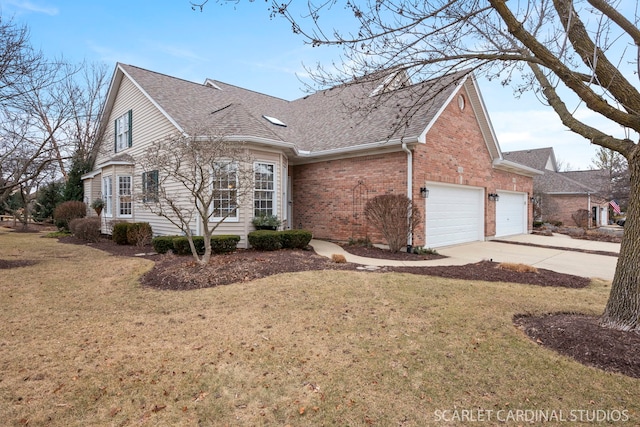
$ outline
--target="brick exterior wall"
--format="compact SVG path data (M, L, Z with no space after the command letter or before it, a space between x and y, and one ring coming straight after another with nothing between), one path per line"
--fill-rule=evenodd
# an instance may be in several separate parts
M310 229L316 238L342 240L368 238L375 242L382 242L381 237L368 228L362 212L367 199L380 194L391 193L406 194L407 182L407 154L401 151L379 155L365 156L292 166L293 194L293 227ZM531 196L533 189L533 178L493 169L491 158L469 100L461 112L456 101L449 104L427 135L425 144L418 144L413 147L413 200L420 200L419 189L428 181L474 186L484 188L485 194L502 190L524 192ZM495 202L485 202L485 235L489 237L495 235ZM424 222L415 230L413 245L423 245L425 236ZM530 207L528 229L532 228L532 211ZM424 203L417 203L423 211L424 217Z
M589 200L587 195L546 195L541 199L542 207L542 220L546 222L560 222L566 226L575 226L577 225L573 218L573 214L582 209L587 210L594 207L608 209L608 203L602 199L592 196L590 206ZM592 221L591 226L607 225Z

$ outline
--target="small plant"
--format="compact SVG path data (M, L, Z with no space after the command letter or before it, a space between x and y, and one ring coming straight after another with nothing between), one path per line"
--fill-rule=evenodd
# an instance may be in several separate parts
M438 254L437 250L430 248L425 248L422 246L414 246L413 249L413 253L417 255L438 255Z
M348 240L348 245L351 246L355 246L372 247L372 243L371 240L367 237L363 238L359 238L353 239L355 238L351 237Z
M398 194L385 194L374 197L366 202L364 211L366 218L373 227L382 234L388 245L391 252L398 252L407 245L408 238L422 220L422 216L419 209L408 197Z
M99 198L96 198L90 205L90 207L95 211L98 216L100 216L105 204L103 199Z
M261 215L253 218L252 223L257 230L276 230L281 224L281 222L276 215Z

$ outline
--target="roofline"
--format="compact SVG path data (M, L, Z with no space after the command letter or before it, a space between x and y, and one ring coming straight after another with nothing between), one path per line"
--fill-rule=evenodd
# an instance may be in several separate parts
M275 140L247 135L234 135L223 138L226 140L234 142L243 142L264 144L282 148L288 148L292 150L297 158L301 159L305 159L321 157L330 157L344 154L357 153L377 148L391 147L396 145L400 146L403 142L409 144L415 144L420 143L418 136L403 138L398 138L353 146L330 149L326 150L315 151L299 150L297 143Z

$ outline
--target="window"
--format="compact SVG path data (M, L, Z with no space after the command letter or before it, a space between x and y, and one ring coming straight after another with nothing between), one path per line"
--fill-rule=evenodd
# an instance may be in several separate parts
M153 203L158 202L158 181L159 177L157 169L149 172L144 172L142 175L143 196L143 200L146 204L150 202Z
M274 201L275 191L275 186L274 165L266 163L256 163L254 166L254 217L257 217L267 215L273 215L275 205Z
M106 217L112 217L112 195L113 197L112 188L112 180L111 176L107 176L102 178L102 197L104 201L103 215Z
M117 183L118 181L118 188L117 213L119 217L130 217L132 214L132 176L118 176Z
M212 181L213 189L213 200L212 207L214 220L238 220L237 197L238 177L237 164L230 162L215 162Z
M132 110L129 111L116 119L115 122L115 152L118 152L132 146Z

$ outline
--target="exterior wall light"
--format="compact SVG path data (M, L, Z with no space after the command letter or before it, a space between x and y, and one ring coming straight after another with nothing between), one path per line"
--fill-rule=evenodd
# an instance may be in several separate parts
M499 195L496 193L490 193L488 194L488 198L490 201L494 201L497 202L499 199Z
M429 189L425 187L420 187L420 196L423 198L428 198L429 194Z

